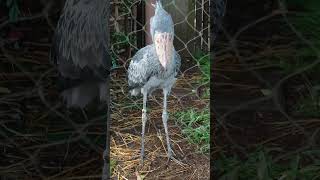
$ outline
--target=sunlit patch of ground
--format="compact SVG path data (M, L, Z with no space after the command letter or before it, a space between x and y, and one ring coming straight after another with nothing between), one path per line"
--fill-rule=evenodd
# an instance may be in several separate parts
M147 106L148 110L148 119L146 127L145 142L145 152L146 158L143 165L140 164L141 132L141 119L142 97L130 97L127 88L125 73L115 71L112 77L111 98L112 96L111 135L111 143L112 177L116 179L208 179L210 166L209 161L209 155L199 153L196 145L189 143L187 138L182 133L182 128L175 118L173 114L177 112L185 111L189 108L200 108L208 105L209 99L200 98L197 88L199 85L198 81L201 79L200 73L196 72L191 73L183 73L183 76L179 76L176 85L168 99L168 103L169 119L168 123L170 136L175 156L180 162L172 161L167 166L167 145L165 139L165 135L161 117L162 111L162 95L161 91L155 91L152 97L149 97Z

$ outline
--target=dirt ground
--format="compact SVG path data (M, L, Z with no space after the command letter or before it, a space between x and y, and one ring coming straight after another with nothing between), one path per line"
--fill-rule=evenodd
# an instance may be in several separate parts
M3 177L13 178L36 179L44 178L55 179L100 179L102 164L102 155L105 145L105 128L106 117L88 121L83 117L70 120L72 116L60 102L57 87L53 86L56 75L49 58L50 45L48 35L39 33L37 37L31 36L26 38L18 49L8 48L6 54L0 54L2 75L0 80L1 94L1 111L0 116L3 120L0 126L2 142L1 147L5 153L0 153L1 159L11 159L1 163ZM175 121L173 113L192 107L203 107L209 104L209 99L201 99L196 89L200 85L195 82L200 78L200 74L195 72L196 67L188 70L181 74L171 95L168 104L170 116L169 121L169 129L173 147L176 157L182 163L171 162L167 167L166 146L161 118L162 106L162 92L154 92L154 98L149 98L148 105L150 112L146 132L146 156L145 165L141 167L139 163L141 124L141 115L142 99L128 97L124 73L116 71L113 77L113 85L111 93L113 111L111 129L111 159L115 161L112 177L122 179L137 179L137 173L147 179L209 179L209 156L197 153L197 147L188 143L187 139L182 135L180 127ZM46 25L29 25L42 32ZM32 29L16 28L29 35Z
M146 127L145 151L146 159L143 166L140 163L141 134L141 119L142 97L130 97L127 90L125 75L124 70L115 71L112 80L111 96L113 99L112 103L111 140L111 160L114 162L112 179L137 179L141 178L146 179L209 179L210 167L209 155L198 153L196 145L190 144L186 138L182 133L180 125L175 121L174 113L185 110L191 107L202 107L209 104L209 99L201 99L192 90L197 86L195 82L201 77L199 73L192 69L179 76L176 85L173 89L171 95L168 100L169 119L168 123L170 136L175 156L180 162L177 162L172 160L167 164L165 135L162 123L161 115L162 111L162 95L161 91L155 91L152 96L148 98L148 119Z

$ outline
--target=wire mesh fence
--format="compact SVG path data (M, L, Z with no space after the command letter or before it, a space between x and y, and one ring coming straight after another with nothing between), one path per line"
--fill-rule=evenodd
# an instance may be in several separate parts
M209 146L209 101L210 97L209 88L210 77L209 36L209 9L210 1L198 1L194 0L182 1L167 0L162 2L163 6L173 19L175 32L174 47L181 57L182 61L182 67L168 101L169 121L169 132L175 154L178 159L183 159L180 163L173 162L167 169L166 146L165 135L162 123L162 94L160 90L153 93L148 99L148 116L145 145L147 157L143 167L140 163L142 97L132 97L128 91L127 78L127 69L133 55L141 48L147 45L148 37L150 33L148 29L149 25L149 17L154 15L147 12L154 8L150 4L156 1L113 1L111 20L111 48L113 67L111 78L111 141L111 167L114 177L121 179L138 177L159 178L183 178L200 177L205 179L209 177L209 160L208 156Z
M317 177L319 157L319 144L318 140L319 118L318 74L319 64L318 46L319 18L317 1L312 2L267 0L258 3L228 0L227 11L221 35L215 45L214 67L212 66L214 79L211 115L212 121L211 148L213 173L221 178L232 175L241 179L254 179L258 177L310 179ZM158 90L148 100L149 114L146 135L146 151L147 159L144 166L139 166L142 98L129 96L126 77L127 68L132 56L145 45L148 21L145 1L123 0L111 1L112 12L110 17L111 31L110 50L113 60L113 66L111 86L112 113L111 124L111 170L113 178L124 179L149 179L153 178L168 179L206 179L209 175L209 158L207 154L209 146L209 97L210 65L209 46L215 37L219 5L208 0L178 1L163 1L165 8L173 17L176 29L174 45L182 58L182 66L175 86L169 99L169 130L174 152L180 163L173 162L166 168L166 146L161 119L162 107L162 94ZM71 112L58 102L58 95L54 82L57 75L48 59L52 34L64 2L49 3L41 0L37 3L25 0L8 3L1 1L0 18L1 41L0 112L1 125L0 129L1 145L1 176L10 179L92 179L101 177L102 153L105 147L105 116L99 112L96 118L85 118L90 110ZM209 5L213 21L209 22ZM210 36L209 29L213 32Z
M66 179L71 178L100 178L102 163L102 154L105 142L105 121L107 114L93 112L89 108L82 111L67 110L60 100L56 85L57 75L55 69L49 59L52 36L63 6L63 2L47 2L41 1L37 6L28 1L10 1L14 4L4 4L2 0L1 13L11 13L1 19L1 100L1 118L6 119L1 124L2 157L9 160L1 164L1 176L8 178L18 178L22 177L26 179L43 178L55 179L60 178ZM111 49L113 56L112 91L111 95L113 112L112 127L112 150L111 167L115 176L123 178L134 172L137 162L135 157L140 149L139 135L141 124L140 118L141 99L129 97L127 93L125 75L127 64L134 53L140 48L144 46L146 30L144 12L145 6L143 1L111 1L114 12L110 19L112 32ZM208 157L191 153L200 147L187 144L186 134L182 134L178 120L182 115L175 117L176 112L185 112L190 106L189 102L196 102L198 109L207 108L209 101L208 83L210 78L209 74L208 35L202 36L196 29L184 39L176 34L176 42L180 43L179 54L185 52L183 56L183 65L177 87L170 98L169 107L172 120L170 124L170 134L173 139L175 153L186 153L193 161L187 164L173 165L171 169L163 172L159 170L165 177L176 176L176 170L179 169L183 172L194 172L189 168L201 160L202 173L209 174ZM158 98L157 93L149 100L149 105L152 109L149 122L155 126L153 132L147 131L147 152L154 146L159 149L155 151L159 164L165 164L166 158L161 155L165 153L165 149L161 148L162 127L158 127L159 123ZM196 9L186 13L183 7L180 13L187 17L175 22L178 29L180 23L191 29L195 27L193 22L190 23L188 17L194 16ZM209 128L208 110L201 121L206 121L204 132ZM195 53L195 39L200 42L199 46L204 51ZM205 144L203 151L208 151L208 140L201 141L199 145ZM150 159L144 169L155 168ZM199 112L189 110L184 116L191 116ZM194 8L194 1L185 5L190 9ZM172 9L178 6L168 1ZM133 142L129 147L127 140ZM122 5L116 10L117 5ZM202 13L204 17L207 13ZM195 127L199 124L194 123Z
M63 5L62 1L13 1L0 1L1 27L1 49L0 106L0 115L1 123L0 127L1 151L0 179L57 179L80 178L100 178L102 170L102 153L105 147L106 119L107 114L99 112L94 115L90 113L95 113L92 109L76 110L68 110L61 99L57 89L57 72L49 57L52 36Z
M180 158L189 154L188 158L178 163L171 164L170 168L166 169L166 144L162 122L162 92L158 91L148 98L148 115L146 139L146 153L147 159L144 166L140 166L141 130L142 123L141 119L142 97L133 97L129 94L127 82L127 69L132 56L141 48L147 45L145 42L149 35L148 26L150 17L146 16L141 17L137 12L142 11L148 11L151 6L152 1L135 1L115 1L113 5L113 12L111 16L112 23L110 27L112 36L111 45L114 69L111 78L112 115L111 120L111 158L113 175L121 179L135 176L134 172L138 172L144 176L151 172L147 177L174 178L190 178L191 176L209 178L209 161L208 157L209 143L209 85L210 78L209 35L209 1L197 1L193 0L185 1L162 1L163 6L172 17L174 22L175 35L174 46L182 58L182 66L175 86L172 91L168 102L169 114L169 132L176 156ZM203 110L202 118L196 118ZM194 137L197 132L201 139ZM192 122L188 126L186 119ZM204 154L196 154L202 150ZM196 170L196 174L191 175Z
M316 10L320 7L318 2L286 1L275 1L252 2L248 3L229 1L228 9L223 28L223 40L216 44L217 48L213 70L214 83L213 106L212 112L215 118L214 124L214 143L211 147L212 158L217 160L212 164L215 175L219 178L228 178L253 179L261 177L274 179L283 178L300 178L317 177L316 170L304 171L315 166L317 160L314 159L303 165L309 158L309 152L314 156L320 145L313 140L318 134L319 124L315 122L313 118L318 119L316 94L314 89L319 82L315 79L319 65L317 38L315 34L318 21L315 17L320 17ZM290 173L294 171L298 173L294 175ZM295 164L296 169L289 165Z

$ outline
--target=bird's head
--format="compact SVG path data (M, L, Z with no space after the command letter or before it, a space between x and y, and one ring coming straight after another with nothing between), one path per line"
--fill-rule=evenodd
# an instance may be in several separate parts
M174 35L173 22L171 16L164 10L160 0L157 0L155 5L154 3L153 5L155 9L155 15L151 18L150 23L150 30L152 37L152 39L156 49L156 53L160 62L160 63L164 69L167 69L173 57L173 49L174 51L173 43Z
M158 31L163 33L165 32L173 34L174 32L174 26L173 21L171 16L163 7L160 0L156 0L156 4L152 4L155 9L155 14L150 19L150 33L152 37L152 41L154 42L154 39L155 31Z
M154 44L155 44L156 53L160 62L160 63L164 69L167 69L169 64L171 64L170 62L172 61L174 48L173 43L173 33L161 32L156 31L154 39L155 40Z
M156 0L156 3L155 4L151 4L155 9L155 14L156 14L161 11L164 11L162 4L161 5L161 0Z

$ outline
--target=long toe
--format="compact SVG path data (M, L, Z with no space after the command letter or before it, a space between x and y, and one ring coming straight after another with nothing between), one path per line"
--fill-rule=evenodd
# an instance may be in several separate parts
M176 162L177 161L175 157L174 159L174 157L171 152L171 154L168 153L168 156L166 165L169 166L169 165L171 161L172 160ZM179 164L179 163L178 162L178 164Z
M172 156L174 155L175 156L176 155L172 149L171 143L167 148L167 154L168 158L174 157Z
M184 163L177 159L173 156L170 157L172 158L168 158L167 166L169 164L170 160L171 160L176 163L180 165L180 166L184 166L188 165Z

